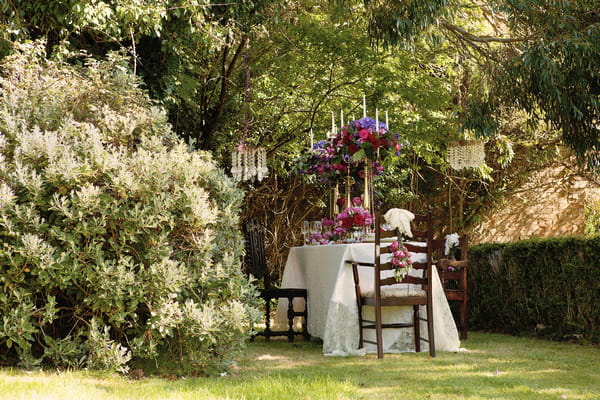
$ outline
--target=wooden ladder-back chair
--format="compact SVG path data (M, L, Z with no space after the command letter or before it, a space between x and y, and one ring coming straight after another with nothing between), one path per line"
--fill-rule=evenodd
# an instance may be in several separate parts
M426 262L413 262L413 269L421 272L418 274L412 273L405 276L400 283L390 273L394 268L391 262L382 261L383 255L391 253L389 246L381 246L381 239L386 236L394 236L397 231L380 231L382 216L377 214L375 218L375 263L352 262L353 273L357 302L360 331L359 346L363 347L364 342L377 345L378 358L383 358L383 350L382 329L389 328L413 328L415 341L415 350L420 353L422 341L429 343L429 354L435 358L435 344L431 280L433 264L430 245L432 238L431 216L428 210L427 215L415 215L411 228L414 237L410 240L422 241L423 246L407 243L403 244L410 253L423 253L427 255ZM382 322L382 307L388 306L412 306L413 319L409 322ZM358 267L374 267L374 291L363 291L360 285L359 272ZM423 290L414 295L407 292L407 295L401 296L396 293L392 293L393 285L406 284L420 285ZM363 319L363 306L373 306L375 313L375 321ZM376 338L375 342L364 339L363 329L376 329ZM424 338L421 334L420 321L427 321L428 338ZM421 316L420 306L426 306L426 319Z
M468 313L467 306L467 278L468 256L468 235L459 236L460 257L459 261L453 258L455 257L442 256L436 261L441 281L446 297L449 302L459 302L459 315L457 319L457 323L460 333L460 340L468 339L467 318ZM451 250L450 256L453 254Z
M260 296L265 302L265 330L256 334L257 335L265 336L266 341L270 341L270 337L277 336L287 336L289 342L293 342L295 335L301 335L308 339L310 338L306 327L307 319L307 290L303 288L274 288L272 284L267 262L267 254L265 244L265 228L256 221L251 219L244 223L244 230L246 255L245 260L247 273L252 275L257 279L263 282L264 288L260 289ZM288 322L288 330L284 331L275 331L271 330L271 300L285 298L288 300L288 308L287 312ZM294 299L299 298L304 299L304 309L301 311L294 311ZM294 320L297 316L302 318L302 330L298 331L294 330Z

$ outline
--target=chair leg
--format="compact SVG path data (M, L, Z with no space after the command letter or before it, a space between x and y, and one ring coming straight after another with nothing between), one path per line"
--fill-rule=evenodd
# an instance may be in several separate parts
M433 311L433 305L430 301L426 306L427 312L427 322L429 346L429 353L431 357L436 357L435 336L434 330Z
M420 310L418 305L414 305L413 308L413 323L415 342L415 351L417 352L421 352L421 348L420 319Z
M267 342L270 342L271 333L270 324L271 304L270 306L271 301L271 298L267 297L265 297L265 329L263 333Z
M382 359L383 357L383 348L382 321L381 308L376 307L375 310L376 331L376 335L377 349L378 359Z
M303 315L302 330L305 340L310 340L310 335L307 328L308 310L308 303L307 296L304 296L303 298L305 302L305 307Z
M460 322L461 326L460 339L465 341L468 337L467 328L467 300L465 297L461 303L461 309Z
M294 335L295 333L293 328L294 326L294 306L293 301L294 297L289 295L288 300L288 330L287 334L288 338L288 342L293 342L294 340Z
M359 332L359 345L358 349L363 348L364 344L363 339L363 326L362 311L362 307L360 304L358 307L358 312Z

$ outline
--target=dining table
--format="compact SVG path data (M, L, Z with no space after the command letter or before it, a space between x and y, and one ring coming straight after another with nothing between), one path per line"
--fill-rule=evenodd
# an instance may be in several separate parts
M351 264L349 260L360 262L374 262L374 243L370 243L349 243L318 245L307 245L290 248L282 278L281 287L306 288L308 293L306 306L308 311L307 326L308 332L312 338L323 340L323 354L340 356L359 355L376 352L376 346L365 342L364 347L359 349L359 331L358 312ZM437 268L433 268L432 282L434 326L436 351L461 351L458 331L437 272ZM383 329L384 352L389 353L411 352L415 350L413 328ZM412 306L404 307L385 307L382 311L383 321L405 322L412 320ZM281 299L278 304L273 323L274 327L287 325L287 299ZM359 267L361 289L373 287L373 268ZM406 290L407 294L416 289L413 285L399 283L395 285L397 290ZM363 307L363 316L367 319L374 319L374 307ZM414 262L426 260L426 253L415 253L410 255ZM364 331L364 339L375 340L375 329L369 329ZM294 308L299 310L304 308L303 299L295 299ZM421 322L421 332L427 337L426 322ZM426 315L426 307L422 306L421 315ZM427 342L421 349L427 351Z

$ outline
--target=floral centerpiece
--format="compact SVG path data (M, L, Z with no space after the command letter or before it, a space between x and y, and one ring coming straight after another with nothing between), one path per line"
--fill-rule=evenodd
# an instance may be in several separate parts
M369 161L378 163L390 154L398 155L403 145L398 141L399 135L388 132L388 128L385 123L376 121L368 117L359 120L351 121L348 126L342 127L339 134L332 140L334 146L340 149L339 153L342 159L349 156L353 162L367 162Z
M338 224L336 220L329 218L323 218L321 222L324 229L323 238L326 243L331 243L340 241L344 237L347 232L347 229Z
M340 223L341 227L346 229L359 228L363 228L371 225L373 221L373 218L370 212L356 203L356 197L352 205L339 213L336 218Z
M390 244L390 249L392 256L391 262L394 267L394 275L395 279L399 282L403 280L408 273L412 267L413 263L411 259L410 254L402 242L395 241Z
M398 156L403 146L399 139L399 135L389 132L387 125L382 122L378 122L371 118L366 117L355 121L351 121L347 126L343 126L335 137L320 141L313 145L312 152L299 161L299 170L303 173L316 175L322 183L327 183L334 185L342 181L347 175L364 179L364 168L367 163L372 167L372 174L379 175L385 172L382 163L391 156Z
M344 228L351 236L346 239L353 241L361 242L365 234L366 228L370 226L373 222L373 217L370 211L362 206L362 201L360 197L355 197L352 201L351 205L336 215L336 219L340 227Z
M371 213L362 206L362 201L360 197L355 197L352 201L351 205L342 211L333 218L321 218L321 224L322 230L319 232L312 232L308 238L308 243L319 244L325 244L338 242L344 239L348 241L361 241L366 228L370 226L373 222L373 217Z

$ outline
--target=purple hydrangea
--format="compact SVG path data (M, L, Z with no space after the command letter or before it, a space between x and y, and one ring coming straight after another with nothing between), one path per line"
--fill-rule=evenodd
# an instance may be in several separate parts
M368 117L364 117L357 121L352 121L351 124L352 125L356 128L362 129L364 128L369 129L372 131L379 131L375 128L377 124L379 128L379 129L383 129L387 131L388 129L387 125L383 122L382 121L378 121L378 125L373 118Z

